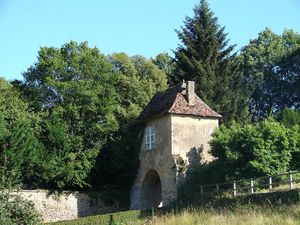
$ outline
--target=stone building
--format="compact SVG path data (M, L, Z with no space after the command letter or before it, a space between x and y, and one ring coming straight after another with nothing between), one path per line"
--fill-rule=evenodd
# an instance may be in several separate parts
M166 90L166 91L157 93L151 100L144 110L136 120L136 123L145 123L145 131L140 150L139 158L140 160L140 168L131 192L131 209L144 209L163 206L177 197L177 188L180 182L180 177L177 169L176 158L179 158L184 161L189 165L195 161L208 162L213 159L209 154L209 142L212 132L218 127L220 115L214 111L201 100L194 92L195 85L193 81L187 81ZM201 157L196 157L198 151L201 151Z

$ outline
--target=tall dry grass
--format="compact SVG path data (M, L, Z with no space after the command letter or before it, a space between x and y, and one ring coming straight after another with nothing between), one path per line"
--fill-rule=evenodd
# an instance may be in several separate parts
M235 209L186 209L179 213L170 213L164 216L151 218L144 224L163 225L293 225L300 224L300 205L294 205L290 206L284 206L273 208L265 206L242 206Z

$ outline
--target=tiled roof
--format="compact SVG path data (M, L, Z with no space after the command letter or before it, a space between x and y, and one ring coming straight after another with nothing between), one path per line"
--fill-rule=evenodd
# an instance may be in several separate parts
M179 84L162 92L159 92L153 97L145 108L135 121L135 125L136 124L148 121L154 118L168 113L173 114L190 115L202 117L206 117L221 118L222 116L214 111L207 105L195 94L194 97L194 105L189 105L186 94L186 86L184 82Z

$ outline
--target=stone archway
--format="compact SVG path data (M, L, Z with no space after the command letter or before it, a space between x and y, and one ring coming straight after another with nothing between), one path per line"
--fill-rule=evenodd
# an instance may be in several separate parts
M161 182L160 178L158 174L155 170L151 169L147 173L142 183L141 190L141 203L142 209L148 209L154 207L158 208L157 207L161 206L162 202L162 193Z

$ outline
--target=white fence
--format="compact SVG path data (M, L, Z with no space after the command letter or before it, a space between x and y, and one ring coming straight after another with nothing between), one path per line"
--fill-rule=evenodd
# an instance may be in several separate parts
M252 194L257 193L269 192L288 189L292 189L297 188L300 181L300 171L288 171L290 172L270 176L266 176L228 182L213 184L205 185L201 185L200 188L201 195L208 193L231 192L234 198L238 195Z

